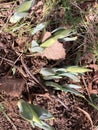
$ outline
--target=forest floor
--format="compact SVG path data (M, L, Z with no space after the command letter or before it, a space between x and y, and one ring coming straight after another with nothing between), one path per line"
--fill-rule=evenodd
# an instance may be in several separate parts
M34 6L30 10L27 17L16 23L11 23L10 19L13 14L22 1L20 0L0 0L0 102L4 107L3 112L0 108L0 130L42 130L37 127L33 128L28 121L24 120L20 115L17 103L20 99L24 99L27 102L32 103L46 109L53 114L54 118L53 120L49 120L48 123L56 129L54 130L97 130L98 122L98 110L95 109L92 104L97 107L98 103L98 96L97 98L98 90L98 4L96 0L83 0L82 2L78 0L70 0L62 1L64 0L59 0L53 3L53 0L36 0ZM49 21L45 29L46 32L51 33L55 29L62 27L67 28L65 29L73 28L78 31L77 40L73 41L66 42L64 46L65 50L65 58L59 53L59 47L57 46L57 50L53 52L49 51L43 56L36 54L31 54L28 48L28 44L32 42L32 40L42 41L44 31L41 30L32 36L30 33L32 27L33 29L38 24ZM76 84L83 87L77 91L82 93L91 103L91 104L84 99L72 93L53 89L54 88L45 85L45 81L39 71L44 67L51 68L61 68L65 66L85 66L92 70L92 72L87 72L80 76L79 74L80 82L75 82L66 77L59 79L50 80L63 84L63 83ZM50 53L54 56L52 59L49 53ZM60 59L58 56L58 52L61 57Z

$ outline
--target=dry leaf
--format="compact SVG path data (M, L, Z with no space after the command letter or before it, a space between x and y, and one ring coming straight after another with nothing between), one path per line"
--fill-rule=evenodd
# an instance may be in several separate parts
M25 81L22 79L9 79L5 78L7 79L3 78L5 79L0 79L0 91L4 91L9 95L15 97L19 97L21 95L23 88L25 84Z
M66 54L65 50L61 42L60 44L57 40L57 42L53 44L44 50L45 51L41 54L42 56L43 57L47 57L45 58L55 60L64 59L66 55Z
M43 42L48 39L51 35L51 33L47 31L44 35L42 39L42 43Z

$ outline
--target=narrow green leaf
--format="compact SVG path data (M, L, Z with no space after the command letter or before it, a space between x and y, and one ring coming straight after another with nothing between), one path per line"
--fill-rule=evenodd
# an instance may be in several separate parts
M41 75L45 77L50 76L54 76L55 74L55 69L51 68L42 68L40 72Z
M94 104L98 105L98 95L96 94L92 94L90 95L92 100Z
M36 126L38 126L38 127L43 129L46 130L53 130L55 129L46 123L41 120L44 120L53 118L53 117L47 110L43 109L38 106L33 105L28 103L23 100L20 100L18 103L18 108L19 106L20 113L24 119L25 119L30 122L33 128Z
M24 118L27 120L33 120L33 116L31 106L30 108L29 104L22 100L21 99L18 103L18 105L20 113L23 117Z
M33 35L45 28L46 24L47 23L42 23L38 24L35 28L32 29L31 34Z
M30 121L29 121L33 128L35 128L35 126L36 126L32 120Z
M41 47L46 48L50 46L56 42L54 41L58 40L54 37L52 38L51 38L47 40L41 44Z
M39 52L39 53L43 51L43 48L39 47L35 47L33 48L29 48L29 50L31 53L35 53Z
M4 111L4 107L2 103L0 103L0 112L3 112Z
M62 86L58 84L53 82L48 82L48 80L45 84L47 85L45 86L51 86L58 89L59 90L66 92L68 92L72 93L76 95L84 98L84 97L81 93L74 89L70 88L66 86Z
M46 48L50 46L55 43L58 39L61 39L67 36L68 36L71 31L70 29L68 30L61 30L55 33L55 36L52 37L41 44L41 47Z
M78 76L74 74L66 72L64 73L60 73L59 76L65 76L71 79L76 82L80 82L80 80Z
M66 72L68 72L64 69L66 68L56 68L56 72L58 73L59 72L63 72L61 73Z
M89 104L90 105L97 110L98 110L98 106L97 106L93 103L88 100L88 99L84 97L84 98Z
M23 1L21 5L20 5L16 11L18 13L26 12L30 10L30 8L34 5L35 1L36 0L27 0Z
M67 71L71 73L80 73L91 72L93 70L89 69L88 69L84 67L72 66L71 67L67 67L66 70Z
M28 14L28 12L33 5L34 5L35 1L36 0L26 0L22 2L22 3L15 12L10 19L11 24L12 23L15 23L19 21Z
M74 31L71 29L59 29L58 31L54 31L56 30L52 31L52 35L57 37L58 39L66 37L67 37Z
M15 23L19 21L28 14L24 12L22 13L17 13L17 12L13 15L12 16L10 19L10 22L13 23Z
M66 84L65 86L69 87L67 88L79 89L81 88L81 86L73 84Z
M46 120L53 119L54 118L52 114L46 110L40 107L41 106L33 105L31 104L32 109L37 113L38 117L42 120Z
M77 40L77 36L73 36L75 37L66 37L62 39L65 41L76 41Z
M31 53L40 52L44 51L43 50L43 48L39 46L39 44L35 41L33 40L30 47L28 48Z
M62 78L62 76L50 75L52 76L47 76L43 77L43 79L48 80L58 79Z
M40 45L34 40L32 40L31 47L33 48L34 47L38 47Z
M41 121L38 116L36 112L32 109L31 105L23 100L19 100L18 103L19 110L22 117L27 120L30 121L36 122L40 124L41 124Z
M55 130L54 127L53 127L42 121L42 125L41 125L37 123L35 123L35 126L37 126L43 129L44 130Z
M59 27L55 29L50 33L54 36L55 36L55 35L58 31L65 30L65 28L63 27Z

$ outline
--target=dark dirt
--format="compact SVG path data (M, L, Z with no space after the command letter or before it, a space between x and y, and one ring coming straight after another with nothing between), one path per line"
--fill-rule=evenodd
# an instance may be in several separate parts
M92 130L90 121L88 119L85 114L78 110L77 107L79 107L86 111L86 112L90 113L90 115L95 122L94 121L94 125L97 125L98 123L97 118L96 118L98 114L97 111L90 107L87 102L84 101L75 97L75 96L70 94L60 93L58 96L68 108L69 109L64 108L60 103L53 99L52 100L47 99L47 97L39 96L37 93L36 96L32 96L35 98L32 98L33 103L36 104L40 105L42 107L47 109L54 115L55 119L50 121L49 123L54 126L54 127L56 130L60 129L65 130L84 130L89 129L87 130ZM26 129L31 130L32 128L29 123L22 119L19 114L17 106L17 103L18 99L12 98L4 94L0 95L2 96L0 100L4 105L7 114L15 126L16 126L17 130L23 130L21 129L28 130ZM12 125L1 112L0 114L0 124L1 130L14 130L14 128ZM37 128L33 128L33 130L37 130ZM96 117L95 115L96 113Z
M74 51L77 45L70 49L68 55L67 53L66 59L60 61L56 61L48 60L39 56L35 56L31 57L31 56L22 52L25 48L25 42L28 41L32 41L33 38L40 38L39 34L38 34L34 37L30 37L27 33L23 33L23 40L16 34L4 31L5 32L1 31L6 27L8 26L8 28L11 26L10 23L6 24L14 9L10 10L10 7L13 5L13 8L20 3L16 2L14 6L14 4L11 4L9 0L6 4L6 1L5 3L1 2L0 4L0 8L1 8L5 9L5 11L0 11L0 25L1 29L0 38L0 103L4 104L5 112L9 118L10 118L11 122L8 120L2 112L0 112L0 130L41 130L38 128L32 128L30 124L26 121L19 115L19 111L17 105L18 100L22 98L27 101L41 106L41 107L45 108L49 111L54 115L55 119L49 121L49 125L50 123L53 127L54 125L55 130L94 130L94 127L92 129L92 124L88 116L88 114L91 118L94 126L98 126L98 111L96 110L92 107L86 101L81 98L69 93L65 93L60 91L56 91L51 88L47 88L47 92L43 86L45 87L44 82L42 78L39 73L42 67L46 66L50 67L51 66L57 67L71 64L75 64L76 51ZM86 55L86 59L82 54L83 57L81 59L79 64L81 64L84 60L84 64L88 63L88 67L92 68L93 72L89 74L90 73L88 73L81 78L81 83L83 87L81 91L83 93L88 97L87 93L88 94L98 94L98 66L93 63L93 60L88 61L90 57ZM51 18L55 24L51 25L48 26L47 30L50 31L56 28L61 25L63 25L62 21L60 20L63 14L62 15L62 10L58 9L60 10L55 10L55 20L53 14L49 15L44 19L49 19ZM32 22L33 24L36 20L36 23L40 23L39 21L43 20L42 17L42 9L43 5L38 6L37 4L34 9L37 13L34 13L34 19ZM81 8L85 5L86 10L90 2L86 3L85 1L84 5L81 2ZM58 16L56 11L61 11L61 15L59 16ZM12 68L16 68L16 72L14 75L12 69ZM61 21L57 23L56 24L57 19ZM71 44L66 47L70 48ZM34 76L30 76L30 72L32 74ZM82 108L85 112L81 111ZM60 98L60 101L56 100ZM90 7L92 3L91 1L90 5ZM7 13L6 14L6 8L7 9ZM86 84L88 86L85 86L85 82ZM51 97L54 95L56 97ZM92 56L90 59L93 59ZM27 20L29 21L29 17ZM88 89L84 88L87 87ZM62 103L59 102L62 101ZM64 105L61 104L63 103ZM87 112L86 114L84 113Z

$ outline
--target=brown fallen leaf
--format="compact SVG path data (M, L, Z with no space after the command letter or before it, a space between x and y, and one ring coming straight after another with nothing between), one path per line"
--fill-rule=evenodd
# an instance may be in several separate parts
M57 41L55 43L48 47L43 51L41 55L43 57L47 57L45 58L55 60L64 59L66 55L66 54L65 50L62 44L63 43L61 43Z
M42 43L43 42L48 39L51 35L51 33L47 31L44 35L42 39Z
M25 81L22 79L11 79L3 78L5 79L0 79L0 91L3 91L9 95L15 97L19 97L21 94L23 90L23 88L25 85Z

